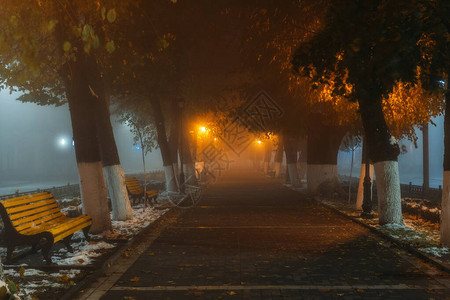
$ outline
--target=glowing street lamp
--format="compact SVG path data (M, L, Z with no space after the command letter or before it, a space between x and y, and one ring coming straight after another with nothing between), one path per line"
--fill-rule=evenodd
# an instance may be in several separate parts
M257 141L258 144L262 144L262 141L260 140Z
M200 126L199 129L201 133L206 133L207 130L205 126Z

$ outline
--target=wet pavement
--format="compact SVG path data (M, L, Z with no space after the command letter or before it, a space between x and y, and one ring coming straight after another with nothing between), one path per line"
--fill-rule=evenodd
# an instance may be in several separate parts
M179 218L164 229L125 272L114 282L102 299L380 299L450 299L450 276L445 273L398 248L363 227L284 186L279 183L256 174L241 171L227 174L217 183L208 188L199 205L184 212Z

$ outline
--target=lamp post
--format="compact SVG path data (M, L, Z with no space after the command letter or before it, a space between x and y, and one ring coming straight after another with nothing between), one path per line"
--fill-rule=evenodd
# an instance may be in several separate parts
M369 219L373 218L372 207L372 196L371 187L370 168L370 164L368 154L367 143L368 142L364 141L363 148L363 154L365 158L365 174L363 186L363 200L361 217L364 218Z
M179 182L180 186L179 188L181 193L185 194L185 185L184 164L184 158L183 151L184 153L183 142L183 136L184 138L183 129L183 116L182 111L184 107L184 99L180 98L178 101L179 114L180 122L180 139L179 146L180 152L179 150L180 160L180 178Z

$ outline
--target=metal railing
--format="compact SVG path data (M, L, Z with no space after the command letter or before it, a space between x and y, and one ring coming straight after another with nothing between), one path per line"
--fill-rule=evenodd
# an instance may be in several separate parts
M39 189L31 191L25 192L17 192L12 194L2 195L0 197L1 200L6 199L39 193L45 191L52 193L56 200L57 199L76 197L80 197L80 191L79 184L70 184L72 185L67 185L58 187L54 187L45 189Z

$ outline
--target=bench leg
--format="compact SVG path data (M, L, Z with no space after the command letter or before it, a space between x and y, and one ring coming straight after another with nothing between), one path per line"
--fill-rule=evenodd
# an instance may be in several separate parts
M39 243L41 246L43 256L49 266L52 262L50 254L51 249L54 243L54 238L52 234L50 233L44 232L43 236L40 240Z
M36 253L37 251L37 244L33 244L31 249L30 253Z
M12 245L8 245L7 248L7 254L6 258L5 263L8 264L12 263L12 254L15 248L16 247Z
M83 231L83 235L84 233L85 238L88 242L90 241L89 230L91 226L89 226L82 229Z
M63 242L66 247L68 251L68 252L72 253L73 251L73 249L71 245L71 239L73 235L73 234L68 236L63 239Z

